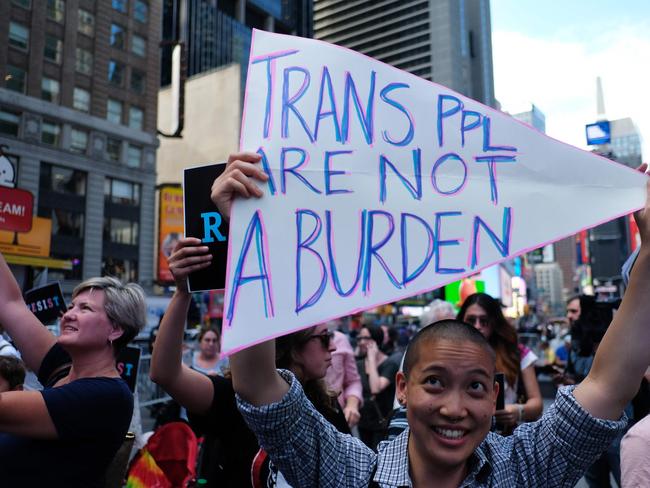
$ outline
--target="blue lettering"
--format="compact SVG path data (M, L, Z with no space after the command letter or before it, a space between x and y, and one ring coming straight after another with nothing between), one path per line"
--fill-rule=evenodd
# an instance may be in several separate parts
M346 73L344 105L343 111L342 126L343 144L347 143L349 139L350 99L352 98L361 127L367 144L372 144L374 140L374 131L373 127L374 115L374 96L376 75L376 71L371 71L370 84L369 92L365 110L363 109L353 80L350 73Z
M297 241L298 243L296 251L296 306L295 311L297 315L302 310L316 304L324 292L327 281L327 277L326 266L323 259L317 251L310 247L320 236L322 225L320 217L314 212L310 210L297 210L296 215ZM302 251L303 249L310 252L317 258L321 274L321 281L318 288L304 303L301 301L302 295L302 276L301 269ZM315 225L313 230L307 238L303 240L302 235L303 218L306 214L315 220Z
M263 241L265 241L261 211L257 210L251 219L247 228L243 239L242 246L235 269L231 288L233 291L230 297L227 315L227 323L231 323L235 310L237 296L240 288L245 285L253 281L260 281L262 285L265 315L267 318L274 315L273 308L273 299L271 291L271 277L268 271L267 258L264 248ZM252 241L255 240L259 274L248 276L243 275L245 261L250 249Z
M447 212L437 212L435 215L435 229L434 242L435 264L435 272L439 274L452 274L464 272L465 268L451 268L441 267L440 263L441 253L441 248L445 246L454 246L459 245L460 241L459 239L451 239L443 240L441 237L441 230L442 218L447 217L461 216L462 212L458 211L451 211Z
M401 237L402 259L402 282L404 286L417 278L425 269L432 257L433 253L433 244L434 238L432 230L426 222L421 218L415 215L407 213L403 213L401 216ZM420 223L426 231L428 236L428 244L426 256L419 266L411 273L408 272L409 267L408 258L407 219L409 218Z
M302 175L298 171L302 166L308 162L308 155L304 149L293 147L283 147L281 151L280 164L281 186L281 192L286 195L286 173L290 173L293 175L312 191L318 194L323 193L315 187ZM286 162L287 154L292 152L300 154L300 161L292 167L286 168Z
M323 66L318 102L318 106L314 129L314 139L317 140L321 118L332 117L335 133L335 137L336 141L341 142L341 133L334 96L331 78L328 68ZM323 111L323 99L325 87L327 87L330 110L326 112Z
M392 163L384 155L380 155L379 171L380 181L380 200L383 204L386 199L386 175L387 177L386 167L390 166L399 179L409 192L414 199L420 200L422 196L421 163L421 150L417 148L412 151L413 165L413 170L415 181L415 185L410 182L406 177L402 175Z
M215 241L212 235L216 236L217 240L221 242L225 241L226 239L219 230L219 226L221 225L222 221L221 215L217 212L205 212L200 214L203 221L203 230L204 228L202 243L211 243Z
M485 230L498 251L502 257L507 257L509 253L509 248L511 235L512 207L505 207L502 220L502 237L500 240L496 234L480 217L476 216L474 218L471 252L471 268L474 269L477 265L480 258L478 249L479 245L479 232L481 227Z
M446 95L442 94L438 96L437 111L437 125L438 141L439 147L442 147L444 142L443 131L443 119L451 116L462 110L463 106L462 102L458 98L451 95ZM448 101L454 102L454 106L446 110L443 110L445 100Z
M414 122L408 110L400 103L388 97L388 94L392 91L399 88L410 88L409 84L401 83L390 83L380 91L380 97L383 101L392 106L404 114L408 120L409 128L405 136L400 140L394 140L389 136L388 132L384 130L382 134L383 139L390 144L397 146L405 146L411 142L414 136Z
M378 252L390 239L394 231L394 222L393 217L389 212L378 211L368 211L369 218L366 230L367 233L365 259L362 291L367 295L370 290L371 273L372 257L376 259L385 271L390 281L395 288L401 289L402 285L394 275L385 261L378 253ZM382 216L386 218L389 225L388 231L384 237L377 243L373 243L373 236L374 220L375 216Z
M275 60L278 58L291 55L297 53L299 50L292 50L278 53L274 53L254 59L251 64L255 64L263 62L267 62L267 93L265 107L264 138L268 138L270 131L271 119L272 111L271 111L273 87L274 83L275 65Z
M357 287L359 283L363 266L363 254L365 246L366 232L367 211L363 209L361 216L360 242L358 248L358 255L356 275L353 283L347 291L343 290L342 286L339 279L339 275L336 267L334 255L334 248L332 238L332 234L331 211L325 210L326 224L326 230L328 251L330 276L334 287L339 296L343 297L350 296Z
M308 70L298 67L290 67L284 69L283 92L282 98L281 133L283 139L289 137L288 122L288 116L290 111L294 113L311 142L314 142L314 137L311 133L303 117L295 106L298 101L305 93L310 83L310 75ZM290 96L289 91L290 85L289 80L291 72L301 72L304 76L303 81L299 89L294 95Z
M333 156L341 154L352 154L353 151L348 150L346 151L326 151L325 154L324 168L325 184L325 195L350 193L353 191L346 189L331 189L331 180L332 176L339 175L344 175L348 173L345 171L336 171L331 169L331 160Z

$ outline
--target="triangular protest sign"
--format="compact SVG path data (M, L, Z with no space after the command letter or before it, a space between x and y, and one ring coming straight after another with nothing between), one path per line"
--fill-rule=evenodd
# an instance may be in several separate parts
M638 209L644 205L646 177L629 168L552 139L504 114L452 91L349 50L318 41L255 31L251 50L241 134L241 150L258 151L270 180L263 185L264 198L236 201L231 217L222 347L226 353L324 321L428 291L519 254Z

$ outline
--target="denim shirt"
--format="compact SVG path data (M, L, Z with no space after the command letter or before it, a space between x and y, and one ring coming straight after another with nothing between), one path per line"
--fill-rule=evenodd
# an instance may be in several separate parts
M283 399L277 403L256 407L238 397L238 406L245 420L267 453L292 486L304 488L356 488L368 486L371 478L382 488L412 487L409 471L408 448L409 428L390 442L384 441L379 446L377 454L363 444L359 439L338 432L317 412L305 396L299 383L289 371L278 370L291 387ZM625 415L618 421L596 419L587 413L573 397L573 386L560 389L554 403L539 420L519 426L511 436L505 437L492 433L479 445L469 460L469 473L460 487L574 487L584 472L626 425Z

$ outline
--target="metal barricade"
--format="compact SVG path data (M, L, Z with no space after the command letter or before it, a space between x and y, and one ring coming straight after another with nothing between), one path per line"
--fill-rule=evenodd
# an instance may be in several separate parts
M156 404L166 402L172 398L159 386L150 379L149 374L151 359L151 354L146 354L142 353L140 357L137 384L137 388L139 399L140 408L147 407Z

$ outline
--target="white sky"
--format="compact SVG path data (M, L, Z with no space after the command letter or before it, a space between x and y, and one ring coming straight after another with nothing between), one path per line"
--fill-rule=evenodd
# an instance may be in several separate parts
M596 121L596 77L601 76L604 91L606 115L610 119L632 117L641 133L645 161L650 161L650 0L491 0L495 93L504 110L512 113L529 110L532 102L546 115L547 135L586 149L584 125Z

